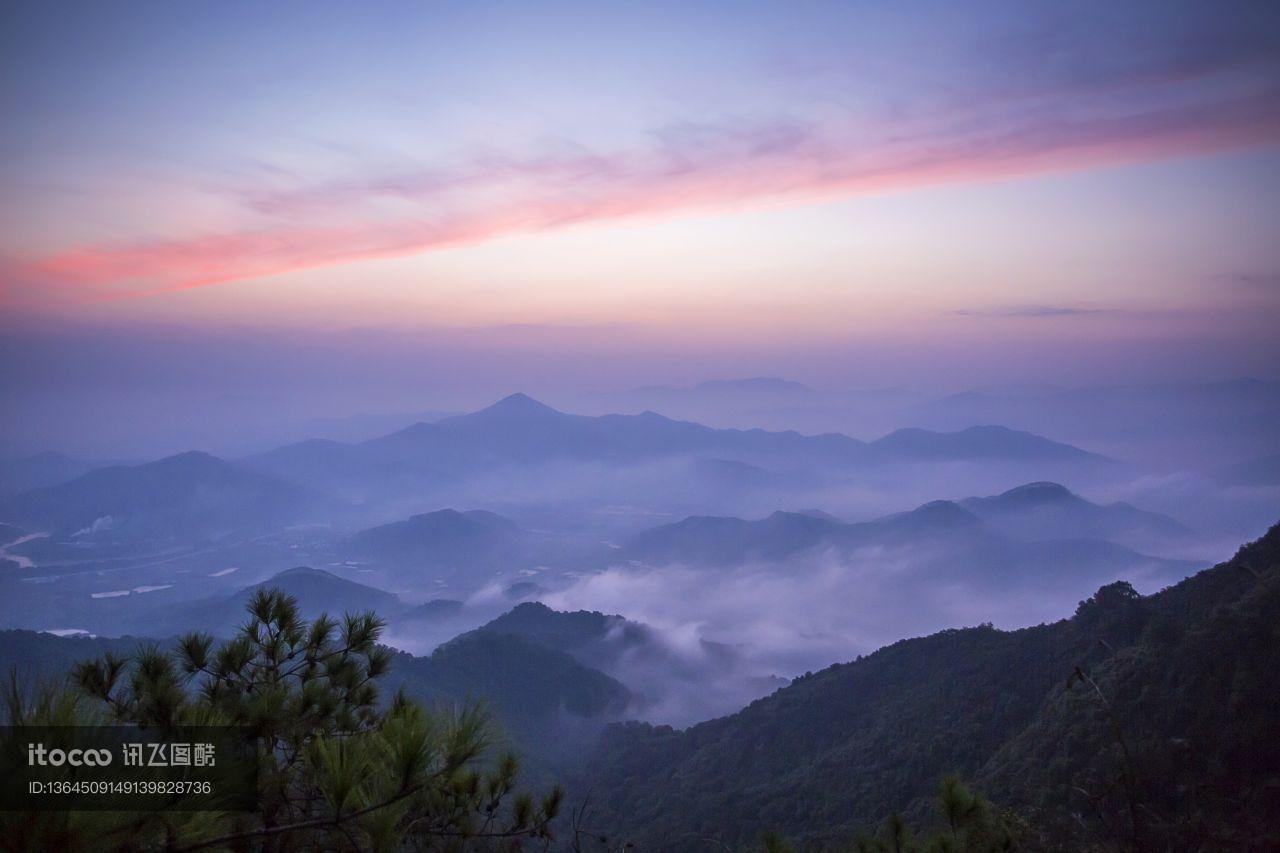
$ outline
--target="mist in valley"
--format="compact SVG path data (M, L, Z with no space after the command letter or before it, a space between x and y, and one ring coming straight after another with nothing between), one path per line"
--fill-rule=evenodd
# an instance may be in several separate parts
M1272 382L1166 385L1122 393L1103 388L1007 395L833 394L778 380L748 380L581 396L591 406L645 407L635 414L574 414L517 393L470 413L435 416L387 430L384 421L333 414L329 424L367 423L371 435L329 432L235 456L199 452L105 464L58 453L9 458L0 469L4 627L111 636L168 637L192 629L227 635L239 624L248 593L275 584L298 597L307 614L374 608L386 621L385 642L424 659L498 633L540 643L615 681L626 694L591 724L630 718L682 726L732 712L801 675L913 636L985 622L1007 629L1064 619L1100 586L1120 579L1149 594L1229 556L1236 544L1265 530L1280 506L1280 478L1262 450L1278 436L1258 433L1280 396ZM1130 405L1134 394L1164 401L1162 433L1200 449L1179 467L1159 448L1140 451L1152 409ZM1199 415L1208 399L1241 431L1205 432ZM598 621L561 631L554 620L583 611ZM1069 417L1081 397L1089 399L1089 419ZM749 426L752 412L769 412L766 429ZM814 433L818 424L844 424L848 431ZM674 416L650 409L666 402Z

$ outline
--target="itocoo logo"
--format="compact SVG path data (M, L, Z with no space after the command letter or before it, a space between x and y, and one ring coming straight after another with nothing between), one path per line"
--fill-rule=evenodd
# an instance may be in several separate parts
M71 766L106 766L112 763L112 753L107 749L84 749L74 748L66 751L56 748L48 750L43 743L28 745L28 766L61 766L65 764Z

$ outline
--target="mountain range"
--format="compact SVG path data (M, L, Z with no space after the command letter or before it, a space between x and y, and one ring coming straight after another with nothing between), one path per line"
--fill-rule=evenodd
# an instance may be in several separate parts
M974 427L949 434L906 429L869 443L837 433L807 436L791 431L716 429L689 422L673 420L653 412L630 415L585 416L563 413L522 394L513 394L485 409L473 413L415 425L383 437L356 444L310 440L246 459L247 464L286 480L362 495L371 477L438 480L506 466L533 466L565 461L634 464L677 455L730 460L756 465L846 471L856 467L944 461L1012 461L1097 468L1112 464L1103 457L1032 434L995 426Z
M591 794L592 823L645 849L683 849L708 837L730 846L750 843L766 830L777 830L817 849L840 845L898 811L927 825L937 778L956 772L993 801L1015 813L1056 849L1085 849L1139 832L1142 849L1261 849L1280 840L1278 778L1280 747L1261 734L1278 729L1280 637L1280 525L1228 561L1144 599L1123 582L1108 583L1081 603L1071 618L1011 632L980 625L897 642L864 657L804 675L737 712L681 730L639 723L614 724L643 708L643 700L608 670L625 673L627 660L663 660L667 653L651 629L617 615L559 611L527 603L443 645L428 657L396 654L383 688L446 706L481 698L505 725L512 744L529 754L536 779L568 771L570 800ZM25 678L56 679L76 661L108 650L127 654L141 639L65 638L26 631L0 631L0 668L17 667ZM312 569L293 569L269 581L297 596L307 614L366 606L396 612L395 598ZM227 621L251 591L246 589L220 607L201 608L207 617ZM1139 803L1137 829L1130 829L1126 798Z
M487 506L507 500L545 506L547 493L598 507L606 499L662 510L675 506L725 505L771 488L801 494L818 485L866 475L892 480L903 471L953 462L1046 474L1069 471L1075 476L1114 468L1106 458L1033 434L990 425L945 433L910 428L867 443L842 434L804 435L791 431L716 429L655 414L587 416L560 412L520 393L479 411L416 425L357 444L315 438L233 462L195 451L141 464L111 466L81 473L79 464L49 459L42 477L56 477L55 467L73 478L0 499L0 521L59 539L101 544L137 541L199 541L251 534L308 521L356 528L361 520L380 522L420 515L423 503L467 500ZM422 517L350 540L353 548L405 554L412 527L438 522ZM668 488L673 476L686 483L681 496ZM431 559L451 560L450 547L444 545Z
M778 511L763 519L696 516L641 532L617 555L614 560L654 566L678 564L716 568L755 563L780 563L807 555L832 554L854 565L862 552L892 549L911 553L914 579L994 586L1018 585L1047 590L1066 584L1093 583L1131 573L1164 582L1176 581L1197 567L1194 563L1149 556L1108 541L1108 537L1139 533L1185 534L1187 529L1172 519L1123 504L1099 506L1053 483L1032 483L993 497L930 502L913 510L866 522L845 523L826 513ZM905 573L899 580L905 582L913 577Z

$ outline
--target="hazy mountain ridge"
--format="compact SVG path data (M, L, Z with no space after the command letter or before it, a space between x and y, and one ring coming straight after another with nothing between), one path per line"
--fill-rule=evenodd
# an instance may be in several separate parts
M57 485L83 475L92 470L120 463L99 462L73 458L57 452L46 451L23 457L0 459L0 497Z
M1192 531L1180 522L1166 515L1142 510L1124 501L1101 505L1088 501L1057 483L1037 482L1017 487L995 496L966 498L958 503L1010 536L1035 539L1060 538L1097 538L1118 541L1170 541L1188 536Z
M412 516L407 519L363 530L351 536L342 546L344 553L357 560L371 561L395 571L404 582L472 575L481 571L492 573L501 569L511 571L537 560L538 541L512 521L495 513L478 510L462 512L450 508Z
M0 516L21 526L50 531L59 536L90 536L123 539L221 536L246 531L259 531L297 521L325 504L321 496L304 488L284 482L202 452L191 451L152 462L96 469L62 484L26 492L0 502Z
M825 514L777 512L761 520L720 517L692 517L642 532L620 553L621 560L653 565L681 564L714 566L783 561L809 552L830 551L855 562L860 548L931 548L934 552L926 568L931 577L980 583L1053 583L1053 573L1066 571L1099 579L1113 577L1126 566L1145 566L1172 581L1187 574L1196 564L1145 555L1099 537L1100 533L1115 533L1103 520L1142 522L1185 532L1175 521L1124 505L1097 506L1054 484L1032 484L992 498L929 502L913 510L866 522L846 523ZM1050 538L1041 539L1020 526L1022 502L1032 496L1032 509L1045 507L1044 494L1051 494L1050 511L1041 521ZM1091 524L1070 524L1056 516L1084 516Z
M571 507L598 507L610 498L641 513L676 505L733 508L758 500L754 494L775 491L785 503L800 502L815 489L852 487L860 475L891 484L907 466L916 482L933 475L934 464L1002 465L1050 475L1066 465L1079 472L1109 469L1104 458L1045 438L998 427L971 428L954 433L904 430L869 443L838 433L803 435L794 431L717 429L656 414L587 416L563 413L518 393L476 412L416 425L356 444L314 438L233 462L193 451L142 464L95 469L67 482L0 499L0 521L52 534L55 541L75 535L98 543L169 539L178 543L265 532L300 522L321 522L340 530L358 530L423 514L424 506L458 504L499 508L504 501L523 511L545 509L546 494ZM674 475L685 480L684 496L672 494L668 486Z
M870 443L871 448L902 457L928 459L959 459L1014 458L1068 460L1081 464L1104 464L1110 461L1095 454L1024 431L993 425L969 426L954 432L941 432L919 428L902 428Z
M359 491L378 470L394 471L402 478L422 477L434 481L467 476L494 467L540 465L560 461L632 464L672 456L695 456L766 467L821 467L847 471L851 466L879 466L936 461L992 460L1106 466L1108 459L1028 433L996 427L978 427L952 433L911 430L869 443L838 433L806 435L793 431L716 429L687 421L673 420L651 411L633 415L576 415L559 411L521 394L514 394L480 411L417 425L355 445L327 442L307 442L288 446L245 460L258 469L295 481Z
M1069 440L1088 443L1139 462L1167 467L1186 467L1189 460L1198 460L1194 467L1226 464L1241 459L1276 452L1275 412L1280 411L1280 382L1244 378L1209 382L1167 382L1076 387L976 388L919 403L900 412L897 417L935 429L953 429L979 422L1000 423L1035 432L1050 429Z

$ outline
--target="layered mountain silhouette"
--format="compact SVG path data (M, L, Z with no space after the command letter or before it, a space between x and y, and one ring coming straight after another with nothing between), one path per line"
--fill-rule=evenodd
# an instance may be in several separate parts
M1169 468L1205 468L1277 453L1276 419L1280 412L1280 382L1251 379L1235 379L1225 381L1156 383L1102 387L1029 387L971 390L926 402L901 414L912 424L937 429L953 429L976 423L1001 423L1035 431L1071 436L1075 440L1112 448L1127 460Z
M359 444L311 439L232 463L195 450L145 464L102 467L60 483L0 499L0 523L85 541L192 540L258 532L308 520L347 524L352 517L385 518L402 505L408 514L425 503L476 494L475 502L492 505L501 499L505 484L521 485L527 495L555 494L598 505L606 494L620 501L661 503L673 476L682 479L687 505L716 504L768 488L799 490L820 482L872 472L884 478L901 466L927 466L947 462L1014 465L1035 472L1103 470L1110 464L1105 458L1029 433L997 427L976 427L951 433L904 429L869 444L842 434L804 435L791 431L717 429L656 414L587 416L564 413L522 394L513 394L480 411L416 425ZM459 527L479 521L473 515L468 521L421 518L350 540L355 548L409 554L412 529L429 524ZM440 535L438 557L448 562L451 535ZM49 458L48 465L73 474L75 464Z
M1082 579L1105 579L1128 574L1142 576L1157 582L1173 582L1198 567L1194 563L1148 556L1097 536L1139 524L1185 530L1174 521L1124 505L1100 507L1051 484L1033 484L996 497L963 502L933 501L914 510L867 522L844 523L824 513L780 511L762 519L696 516L645 531L635 537L613 560L656 566L676 564L709 567L729 567L756 563L773 564L826 554L856 566L862 553L900 553L901 581L950 580L981 585L1026 584L1052 590L1061 582L1076 584ZM1017 521L1024 515L1037 522L1036 535L1024 535ZM1063 533L1054 535L1054 514L1061 516Z
M564 413L517 392L478 412L415 425L389 435L357 444L311 441L290 445L246 460L259 469L283 478L353 494L377 480L389 485L416 480L440 482L497 468L575 462L632 465L665 457L688 456L768 467L846 471L860 467L957 461L986 462L995 460L1058 466L1066 463L1085 468L1107 467L1106 458L1032 434L993 426L969 428L952 434L905 429L870 444L841 434L805 435L792 431L717 429L690 422L673 420L651 411L632 415L587 416Z

